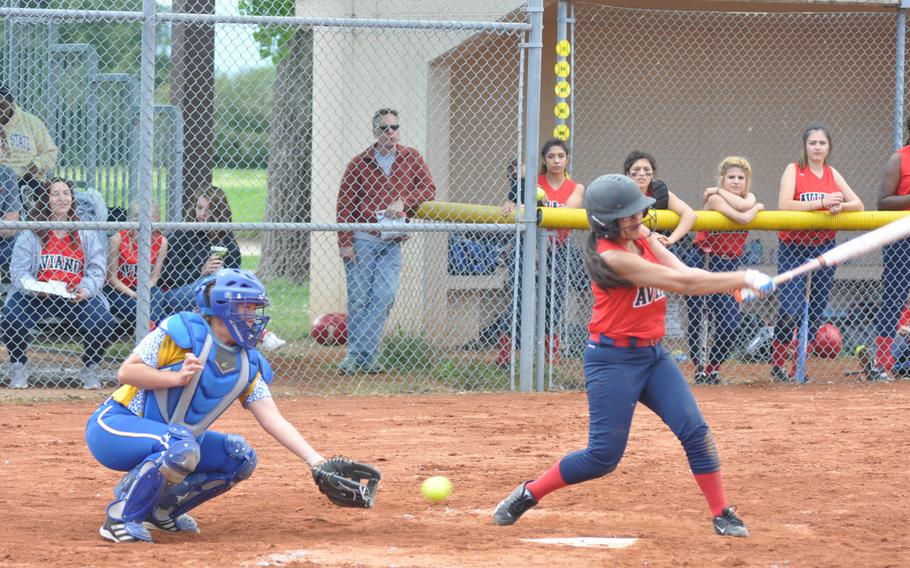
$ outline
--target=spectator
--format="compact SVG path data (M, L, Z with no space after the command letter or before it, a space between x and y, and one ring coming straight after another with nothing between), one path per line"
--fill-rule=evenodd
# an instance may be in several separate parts
M652 197L656 200L652 209L663 210L671 210L679 216L680 220L674 230L668 234L659 234L658 238L665 247L669 248L685 237L696 221L695 211L668 189L667 185L661 180L656 179L657 165L654 156L646 152L634 150L625 158L623 168L624 173L635 181L642 193L647 197ZM678 256L685 257L686 252L678 247L671 249Z
M112 236L108 251L108 268L107 279L108 285L105 290L111 305L112 314L119 319L131 322L135 320L137 303L138 267L138 231L123 229ZM151 292L150 329L165 317L164 294L157 286L160 277L162 266L168 252L168 240L159 230L152 230L151 269ZM152 204L152 222L160 222L160 215L157 204ZM130 221L138 221L138 208L135 204L131 209Z
M906 352L907 334L899 331L905 324L899 324L901 308L906 303L910 289L910 239L903 239L883 248L882 300L876 315L876 339L875 366L869 380L890 380L889 372L895 364L894 350L896 326L900 335L900 353ZM910 132L905 146L893 153L886 164L884 176L880 186L877 205L879 210L898 211L910 209ZM906 361L902 361L902 367L906 367Z
M400 144L400 125L398 112L387 107L375 112L371 121L376 142L351 160L344 173L338 193L336 217L339 223L389 223L390 227L406 221L424 201L433 199L436 190L427 163L416 149ZM338 368L343 373L375 373L384 372L378 361L379 344L384 326L396 298L400 280L401 262L401 246L408 234L398 231L361 231L340 231L338 235L340 254L345 267L348 303L348 352Z
M5 303L0 320L0 335L9 352L11 367L10 388L27 388L27 354L29 331L41 319L55 317L74 322L84 342L83 367L79 375L85 389L97 389L101 386L98 374L98 365L111 341L114 323L106 297L101 293L105 279L106 243L94 231L46 230L22 231L16 238L10 269L13 288ZM44 194L37 194L35 203L29 214L30 219L36 221L79 221L70 182L56 178L44 186ZM71 295L64 296L41 288L41 283L55 283Z
M195 291L201 280L223 268L239 269L241 265L241 254L236 238L230 231L221 229L204 229L187 231L176 231L167 238L169 251L165 258L160 280L162 287L166 290L164 294L164 306L167 313L191 311L196 307ZM193 207L185 212L185 218L200 223L232 223L233 214L224 191L214 185L207 190L202 190L193 203ZM278 348L287 343L270 330L266 330L261 340L263 349L270 351Z
M561 320L562 310L567 293L567 285L570 229L554 231L548 238L548 262L553 263L547 269L547 290L553 289L553 294L547 293L545 311L545 353L551 362L558 354L560 339L556 331ZM569 155L568 143L554 138L546 141L542 147L540 173L537 179L537 187L544 190L546 198L541 205L547 207L563 207L578 208L582 206L585 186L570 179L567 174ZM510 364L511 350L511 335L508 331L500 337L497 365L505 367ZM508 201L504 206L505 215L511 214L516 208L518 198L517 183L513 183L514 190L509 196L517 201ZM510 266L510 282L514 281L514 272L519 264L514 254ZM517 296L521 297L520 287Z
M688 333L687 337L690 354L696 370L694 380L695 384L720 384L719 370L731 351L740 323L739 305L729 292L699 296L686 296L688 316ZM764 207L750 191L751 177L751 167L748 161L740 157L732 156L724 159L719 166L719 187L710 187L704 190L703 210L718 211L737 223L745 224L751 221ZM742 264L748 231L732 231L710 232L702 231L697 233L693 245L695 254L691 255L690 266L713 272L732 272L738 270ZM709 326L712 320L714 325L714 338L703 337L703 325Z
M22 110L16 102L11 92L7 87L0 85L0 170L9 170L0 174L0 178L8 177L11 171L22 190L21 199L26 209L30 211L33 204L34 194L43 193L42 183L57 163L58 149L43 122L35 116Z
M829 129L822 124L811 124L802 135L802 155L798 162L789 164L784 171L780 184L778 209L794 211L824 211L835 214L845 211L863 211L863 204L838 171L828 164L833 145ZM791 382L793 370L783 368L787 360L793 356L793 334L803 311L807 281L804 276L792 279L780 287L778 316L772 348L772 380L776 382ZM779 231L778 272L785 272L835 247L836 232L831 230L811 230L807 231ZM813 271L809 301L809 337L815 337L833 285L835 268L826 268Z
M195 290L202 279L213 274L222 268L241 268L241 253L235 237L230 231L219 229L174 231L167 239L170 249L165 259L160 282L166 290L165 300L168 313L192 311L196 305ZM186 212L185 218L198 223L231 223L233 215L226 196L220 188L213 186L206 190L201 191L193 203L193 207Z
M4 166L0 166L0 221L20 221L23 213L19 187L12 170ZM0 273L7 274L17 230L0 230ZM3 149L3 143L0 139L0 159L2 159Z

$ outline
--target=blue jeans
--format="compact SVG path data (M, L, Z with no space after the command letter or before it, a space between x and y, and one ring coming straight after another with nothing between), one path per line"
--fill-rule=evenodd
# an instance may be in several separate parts
M193 283L175 288L170 289L164 293L163 306L166 315L172 314L183 311L194 311L197 307L195 295L197 289L202 279L202 277Z
M787 342L792 341L794 328L799 326L805 300L807 276L799 276L781 285L778 290L779 308L777 321L775 327L775 337L778 341ZM808 339L814 338L821 324L822 317L828 306L828 299L833 286L836 267L818 269L813 272L809 297L809 306ZM832 240L820 245L808 245L780 242L778 249L778 272L782 273L792 269L828 251L837 244Z
M125 294L120 293L110 288L106 288L105 293L111 305L111 312L115 318L131 322L135 322L137 304L137 300ZM156 323L160 322L166 315L164 307L164 293L157 287L151 288L150 313L150 320Z
M399 286L402 263L401 243L393 241L382 241L378 237L355 234L354 243L355 259L344 264L345 268L348 300L348 355L362 366L369 366L376 363L381 339L384 326L396 299Z
M719 470L720 466L717 450L708 426L701 413L690 388L676 364L661 344L653 347L629 348L607 346L588 340L584 355L584 368L589 410L589 427L588 448L566 455L560 462L560 474L569 485L606 475L614 470L624 454L635 409L639 401L657 414L679 439L687 456L693 474L711 473Z
M75 323L84 345L83 362L87 365L99 363L111 341L116 322L100 296L88 298L78 303L72 303L68 299L57 297L40 298L15 291L10 296L3 307L0 319L0 337L8 349L10 362L15 363L25 363L27 359L26 351L28 346L29 332L39 320L52 316L56 316Z

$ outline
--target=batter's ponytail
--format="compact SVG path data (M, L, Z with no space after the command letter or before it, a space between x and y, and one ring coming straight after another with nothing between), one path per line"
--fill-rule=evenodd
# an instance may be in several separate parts
M619 277L611 271L609 267L597 251L597 244L600 239L607 238L606 234L593 229L589 234L584 245L584 258L585 266L593 283L604 290L621 287L631 287L632 283L625 279Z

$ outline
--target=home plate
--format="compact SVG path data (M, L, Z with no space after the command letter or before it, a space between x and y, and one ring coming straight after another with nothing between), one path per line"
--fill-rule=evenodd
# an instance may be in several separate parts
M629 547L639 539L635 538L619 538L597 537L561 537L557 538L520 539L523 541L544 544L564 545L577 547L590 548L596 547L617 549Z

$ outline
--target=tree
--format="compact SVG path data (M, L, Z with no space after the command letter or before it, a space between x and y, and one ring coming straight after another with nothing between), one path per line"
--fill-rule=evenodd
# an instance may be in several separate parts
M268 188L266 219L270 222L309 222L311 218L310 204L312 175L313 29L263 26L253 35L260 44L260 54L263 59L270 59L278 64L273 95L269 147ZM262 254L257 271L264 278L282 277L297 281L305 280L309 274L309 258L310 244L308 232L270 232L265 233L262 242ZM238 8L244 14L270 16L294 16L294 0L240 0Z

